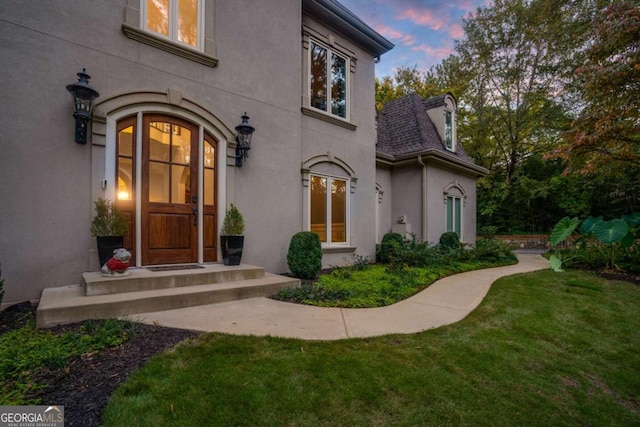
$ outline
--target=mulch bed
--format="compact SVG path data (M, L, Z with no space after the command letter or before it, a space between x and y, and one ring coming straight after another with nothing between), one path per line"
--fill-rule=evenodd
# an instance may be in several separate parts
M141 324L138 332L120 346L95 353L83 355L79 358L70 361L64 371L43 370L31 379L36 383L49 385L48 387L34 392L29 398L40 399L43 405L64 405L65 413L65 427L86 427L99 426L104 409L113 391L136 370L143 366L150 358L169 349L184 340L196 337L201 333L192 331ZM0 313L0 334L22 327L35 315L35 308L28 303L15 305ZM54 334L79 328L81 324L73 324L51 329Z

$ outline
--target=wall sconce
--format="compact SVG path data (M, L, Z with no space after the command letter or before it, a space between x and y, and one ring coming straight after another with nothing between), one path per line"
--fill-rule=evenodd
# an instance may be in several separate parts
M250 149L251 139L254 132L255 128L251 126L248 122L249 118L245 112L242 118L242 123L235 127L235 129L237 132L236 143L237 141L236 152L236 166L241 167L244 159L248 158L248 152Z
M75 125L75 142L81 144L86 144L87 140L87 124L91 119L91 113L93 100L99 96L99 93L91 87L88 82L90 78L83 67L83 71L77 74L79 80L75 83L66 86L66 89L71 93L74 98L75 108L73 115L76 120Z

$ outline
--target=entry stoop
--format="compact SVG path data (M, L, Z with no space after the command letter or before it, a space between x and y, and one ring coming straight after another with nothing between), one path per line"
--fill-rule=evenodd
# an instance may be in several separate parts
M219 264L207 264L196 266L189 266L185 269L174 270L175 266L169 266L167 270L151 271L146 268L129 268L129 275L122 277L104 277L99 273L83 273L82 285L73 285L62 287L44 289L37 310L37 328L45 328L92 319L98 319L133 316L138 313L161 311L193 306L211 304L246 298L262 297L274 294L282 288L300 286L299 279L267 273L262 268L244 264L237 266L226 266Z

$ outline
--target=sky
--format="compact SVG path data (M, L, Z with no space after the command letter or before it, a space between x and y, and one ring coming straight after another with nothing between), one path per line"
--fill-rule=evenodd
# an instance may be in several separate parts
M416 66L421 70L427 70L433 65L437 64L454 52L454 39L460 39L465 35L462 28L463 18L476 10L478 6L485 4L485 0L338 0L371 27L395 45L391 51L381 56L381 61L376 66L376 76L380 78L387 76L393 76L396 69L402 66Z

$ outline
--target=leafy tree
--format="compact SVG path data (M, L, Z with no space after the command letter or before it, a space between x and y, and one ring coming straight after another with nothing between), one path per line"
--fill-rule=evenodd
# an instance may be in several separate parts
M519 164L529 156L543 154L557 145L562 131L566 129L569 122L559 94L563 85L563 79L569 72L570 56L579 40L566 32L573 24L574 9L570 0L496 0L492 6L480 7L475 15L464 20L465 37L455 45L459 59L458 63L469 80L464 93L460 95L461 105L471 109L464 131L474 139L475 146L470 151L474 158L483 158L482 164L502 174L508 183L514 178Z
M574 171L593 172L603 168L608 169L622 167L640 168L640 5L636 2L624 1L611 3L596 16L588 33L590 43L586 51L584 62L576 71L576 88L585 106L572 124L567 141L553 154L566 160Z
M390 101L412 93L416 93L426 98L437 95L443 92L439 87L432 74L421 71L415 66L403 66L396 70L393 78L386 76L381 80L376 79L376 107L379 112L385 103Z

